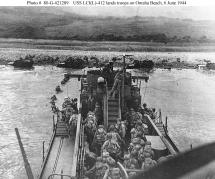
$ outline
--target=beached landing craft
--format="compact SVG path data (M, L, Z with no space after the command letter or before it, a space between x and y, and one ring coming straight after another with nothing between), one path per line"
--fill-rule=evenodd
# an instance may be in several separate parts
M33 58L35 57L33 56L29 55L24 58L20 58L19 60L16 60L13 62L8 63L8 65L11 65L18 68L32 68L34 63Z
M140 80L147 82L149 77L147 75L141 76L134 76L127 72L125 68L119 71L113 71L113 67L109 66L101 70L89 70L85 75L71 75L70 77L78 78L81 83L80 106L79 113L68 103L64 106L65 112L55 111L55 116L53 119L53 133L47 154L43 163L39 179L93 178L128 178L130 174L134 174L135 178L151 178L155 179L164 178L175 178L183 175L187 173L191 170L195 169L211 160L207 157L200 158L202 162L186 167L186 170L181 171L186 163L186 159L193 159L202 152L205 152L205 148L201 148L187 153L178 155L179 150L169 136L167 129L167 123L164 125L161 118L161 111L155 119L151 110L141 108ZM130 158L134 148L147 146L151 142L151 156L147 156L160 163L149 169L144 170L144 167L128 167L124 166L126 155L130 153ZM100 145L96 142L96 138L101 125L103 125L102 129L104 133L109 132L109 126L120 126L121 130L120 137L125 141L118 146L120 146L117 154L111 151L102 151L105 147ZM136 127L137 123L142 125L144 129L144 133L133 135L132 128ZM97 172L101 168L105 170L102 177L98 177ZM73 108L71 115L65 115L70 108ZM213 156L215 156L214 150L206 150ZM28 178L32 178L31 171L29 175L29 167L27 167ZM116 160L112 164L108 163L112 159ZM106 156L110 157L109 160L103 160ZM97 165L102 158L103 164ZM141 144L133 142L141 141ZM26 156L24 155L24 159L26 162ZM91 170L96 167L97 170ZM134 144L132 147L130 142ZM24 149L21 148L23 154ZM117 173L113 172L120 171Z

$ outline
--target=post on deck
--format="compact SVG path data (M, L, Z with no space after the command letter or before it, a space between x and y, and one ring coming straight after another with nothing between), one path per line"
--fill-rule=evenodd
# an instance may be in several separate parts
M53 114L53 132L55 129L55 119Z
M43 141L43 163L45 159L45 141Z
M168 119L166 115L165 124L166 131L168 131Z
M124 88L125 82L125 70L126 72L125 63L125 55L123 55L123 72L122 85L122 91L121 96L122 94L121 98L121 102L122 112L124 109L124 94L125 88L124 90L125 86Z

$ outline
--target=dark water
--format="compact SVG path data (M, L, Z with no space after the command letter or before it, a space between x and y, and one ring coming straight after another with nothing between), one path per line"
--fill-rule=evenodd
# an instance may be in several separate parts
M54 89L62 79L65 71L61 69L50 67L37 67L33 70L15 70L11 67L0 66L0 157L0 178L19 179L26 179L23 162L14 130L15 127L18 127L31 165L36 177L39 173L42 161L42 141L46 141L46 149L50 139L52 130L52 116L49 103L49 99L54 93ZM215 90L215 73L211 72L203 72L192 70L175 70L169 71L157 70L150 75L150 80L147 86L146 92L142 99L150 106L162 109L163 117L168 116L169 120L168 124L170 133L180 149L185 150L192 144L195 146L215 140ZM79 97L79 91L80 87L77 79L72 79L70 84L62 88L66 93L58 95L59 101L59 105L67 93L71 97ZM142 82L142 94L145 90L146 84Z

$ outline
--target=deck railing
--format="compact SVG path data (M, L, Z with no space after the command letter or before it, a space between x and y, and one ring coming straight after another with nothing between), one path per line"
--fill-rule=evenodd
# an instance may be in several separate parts
M104 103L103 101L104 108L103 111L104 125L104 126L107 131L108 125L108 86L106 81L106 92L103 98L104 100L103 99Z
M54 122L53 125L54 126L55 126L53 129L53 132L50 140L49 145L46 156L44 154L44 159L42 165L42 166L41 169L42 167L39 177L39 179L41 179L44 169L48 160L48 158L50 154L54 139L56 133L56 123ZM53 116L53 122L54 120L54 118Z
M121 120L121 110L122 104L121 106L122 101L121 100L121 92L119 88L118 92L119 90L119 95L118 100L119 100L118 113L119 113L118 116Z
M176 154L177 152L165 138L162 134L158 129L154 122L152 120L149 115L146 115L150 124L152 125L156 132L159 136L160 138L163 142L170 152L172 154Z
M126 170L123 165L119 162L117 162L117 164L122 174L122 178L124 179L128 179L128 175Z
M73 163L71 171L71 176L74 177L76 176L76 170L77 164L76 166L78 159L79 143L80 132L81 122L81 114L79 114L78 117L77 126L76 133L75 144L73 156Z

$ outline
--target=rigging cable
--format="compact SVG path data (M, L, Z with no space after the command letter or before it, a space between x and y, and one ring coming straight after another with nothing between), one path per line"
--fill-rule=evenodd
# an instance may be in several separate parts
M144 93L143 100L143 102L146 94L147 86L147 82L146 85Z

